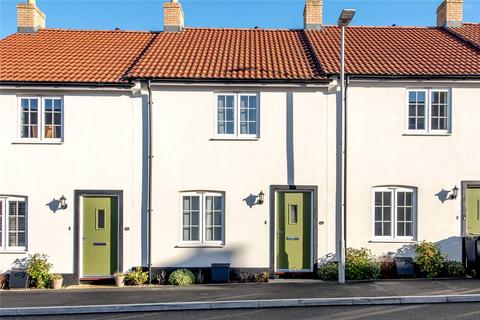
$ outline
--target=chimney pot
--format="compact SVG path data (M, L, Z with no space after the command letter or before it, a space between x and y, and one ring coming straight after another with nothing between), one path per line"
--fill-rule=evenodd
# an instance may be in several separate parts
M184 28L184 13L181 4L176 0L171 0L171 2L164 2L164 32L181 32Z
M444 0L437 9L437 27L458 27L462 25L463 15L463 0Z
M31 32L36 32L40 29L44 29L46 25L46 17L44 13L36 6L36 0L27 0L27 3L21 3L17 4L17 31L30 33Z
M304 29L309 30L319 30L322 28L323 20L323 4L322 0L306 0L304 11Z

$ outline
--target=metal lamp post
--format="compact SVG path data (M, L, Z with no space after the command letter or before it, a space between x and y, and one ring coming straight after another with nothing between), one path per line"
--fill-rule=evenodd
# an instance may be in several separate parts
M345 254L346 250L345 231L346 203L346 135L347 131L346 124L346 102L345 79L345 29L351 22L355 14L355 9L344 9L339 17L338 24L341 29L341 45L340 78L341 94L342 132L341 146L342 168L341 180L342 185L341 192L341 205L339 245L340 249L339 266L339 283L345 283Z

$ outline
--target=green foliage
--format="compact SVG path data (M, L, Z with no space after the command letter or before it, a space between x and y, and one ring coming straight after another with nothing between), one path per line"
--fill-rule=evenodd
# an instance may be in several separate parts
M255 274L254 277L254 282L260 283L267 282L268 282L269 278L269 273L267 272L262 272L257 274Z
M360 249L348 248L346 254L345 276L347 280L355 280L374 279L378 279L380 276L380 265L378 261L374 260L369 249L363 248Z
M143 271L141 267L137 267L136 269L129 272L125 275L125 280L128 284L133 285L141 285L147 282L148 280L148 272L144 271Z
M423 241L419 244L415 245L416 257L415 262L418 267L420 272L425 275L429 278L433 278L438 276L441 272L444 267L446 260L446 256L442 254L440 249L438 245L427 241Z
M444 265L443 274L448 277L465 277L466 273L466 271L462 263L458 261L446 261Z
M63 279L63 276L62 275L57 273L58 274L52 274L51 276L51 280L59 280Z
M168 280L171 285L178 285L180 286L191 285L195 283L195 276L190 270L186 269L178 269L173 272L170 275Z
M117 277L125 277L125 274L122 272L117 271L117 272L114 273L114 276Z
M333 262L327 262L321 266L317 271L318 275L321 280L328 281L334 281L338 280L338 267L337 263Z
M52 264L48 262L48 255L35 253L33 256L31 255L28 256L26 265L27 269L26 268L30 281L30 286L36 288L46 288L50 285L51 277L49 272Z

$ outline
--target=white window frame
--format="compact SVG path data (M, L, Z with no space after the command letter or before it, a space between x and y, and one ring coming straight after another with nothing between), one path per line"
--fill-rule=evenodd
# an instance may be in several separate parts
M17 139L19 142L44 143L59 143L63 142L64 138L64 100L62 96L52 96L30 95L21 95L17 97ZM21 102L22 99L38 99L38 108L37 123L38 129L37 138L25 138L21 136L21 115L22 111ZM48 138L44 137L45 133L45 99L57 99L61 101L61 138Z
M417 212L418 208L417 197L417 188L413 187L387 186L377 187L372 188L371 198L372 225L372 239L375 241L389 241L408 242L412 242L416 241L417 237ZM391 236L375 236L375 192L391 192L391 220L390 224ZM397 236L397 192L412 192L412 236Z
M452 109L451 103L452 99L450 89L434 88L409 88L406 92L406 133L414 135L447 135L451 133ZM418 129L409 129L409 96L410 92L425 92L425 129L422 130ZM445 92L447 95L447 129L432 129L431 123L432 111L432 101L431 97L433 92Z
M226 217L225 208L225 192L207 191L189 191L187 192L180 192L179 228L179 241L181 246L225 246L225 215ZM199 240L189 241L183 240L183 196L199 196ZM212 196L221 197L222 201L222 212L221 235L221 240L206 240L206 221L205 198L207 196Z
M259 138L260 124L260 97L259 93L245 92L215 92L214 97L214 137L220 139L250 139L254 140ZM234 134L224 134L218 133L218 96L234 96ZM255 96L257 104L256 107L256 134L240 134L240 106L241 96Z
M28 243L28 204L27 197L19 196L14 196L0 195L0 200L2 208L2 216L0 222L2 226L2 233L1 235L2 239L2 243L0 247L0 252L22 252L27 251ZM9 246L8 243L9 225L8 221L9 209L9 201L20 201L25 203L25 246Z

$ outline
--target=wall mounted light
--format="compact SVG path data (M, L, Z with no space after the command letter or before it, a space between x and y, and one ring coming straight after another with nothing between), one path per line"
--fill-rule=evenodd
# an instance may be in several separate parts
M62 195L59 200L60 202L59 208L63 210L65 210L68 206L66 202L67 199L63 196L65 195Z
M264 202L264 195L263 191L260 191L260 192L257 197L257 204L262 205Z
M450 194L448 198L450 200L455 200L457 198L458 192L459 189L458 189L456 185L450 192Z

